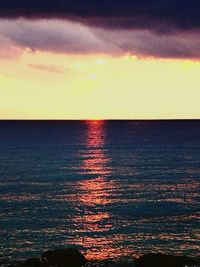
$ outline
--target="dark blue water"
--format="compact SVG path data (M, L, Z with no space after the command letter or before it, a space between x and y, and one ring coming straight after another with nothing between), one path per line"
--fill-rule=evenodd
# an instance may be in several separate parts
M1 250L6 256L21 257L38 256L43 250L73 245L85 252L86 256L91 259L103 259L111 257L128 256L135 256L148 252L159 252L190 255L198 255L200 247L200 121L24 121L0 121L0 188L1 220L0 224L1 238Z

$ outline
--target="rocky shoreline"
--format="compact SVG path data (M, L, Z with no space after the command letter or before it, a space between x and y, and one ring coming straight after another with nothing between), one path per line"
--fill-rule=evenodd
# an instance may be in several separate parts
M25 260L17 261L13 261L2 256L0 256L0 267L83 267L81 266L88 267L183 267L187 266L196 267L200 267L200 258L198 257L179 256L171 255L167 255L159 253L155 253L145 254L135 259L131 258L113 259L98 261L93 260L88 261L84 255L81 252L74 248L66 248L64 249L59 249L45 252L41 254L41 257L35 258L29 258Z

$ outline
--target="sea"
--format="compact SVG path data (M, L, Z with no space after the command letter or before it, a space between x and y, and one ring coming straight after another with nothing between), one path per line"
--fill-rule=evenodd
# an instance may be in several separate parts
M200 256L200 120L112 120L52 121L36 121L0 121L0 250L2 256L18 259L39 256L45 251L59 248L74 247L78 249L90 260L101 260L134 257L153 252L177 255Z

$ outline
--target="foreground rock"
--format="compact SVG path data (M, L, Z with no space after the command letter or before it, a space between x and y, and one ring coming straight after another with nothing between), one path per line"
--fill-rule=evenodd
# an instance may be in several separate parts
M184 256L180 256L164 255L160 253L156 254L152 253L153 254L147 254L142 256L135 260L135 266L138 267L175 267L194 266L198 266L198 262L194 259L190 257Z
M82 253L75 249L71 248L67 248L65 249L57 249L59 250L48 251L42 254L42 258L51 266L66 267L79 267L83 266L86 262L86 259Z
M47 261L43 260L45 259L37 258L30 258L28 259L21 264L20 263L20 267L48 267L48 265Z

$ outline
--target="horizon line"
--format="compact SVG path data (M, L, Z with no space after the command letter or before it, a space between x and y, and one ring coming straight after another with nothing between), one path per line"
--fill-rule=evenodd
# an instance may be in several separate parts
M131 119L131 118L125 119L121 118L117 119L108 118L110 119L91 119L87 118L83 119L48 119L44 118L38 119L32 118L34 119L28 118L24 118L20 119L16 118L1 118L0 121L196 121L200 120L200 118L156 118L148 119L144 118L140 119L136 118Z

